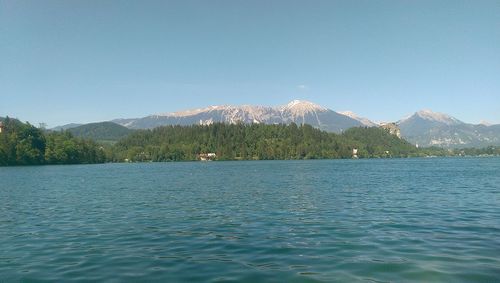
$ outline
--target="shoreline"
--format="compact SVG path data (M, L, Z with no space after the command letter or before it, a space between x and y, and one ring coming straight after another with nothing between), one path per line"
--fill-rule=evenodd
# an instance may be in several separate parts
M93 165L116 164L136 164L157 163L155 164L164 163L209 163L216 162L214 163L237 162L244 162L289 161L323 161L346 160L386 160L419 159L440 159L455 158L459 159L472 158L500 158L500 155L490 155L462 156L454 155L452 156L421 156L399 157L378 157L356 158L326 158L304 159L243 159L221 160L202 161L200 160L184 160L162 161L153 161L117 162L89 163L78 163L56 164L44 164L22 165L8 165L0 166L0 168L27 167L63 166Z

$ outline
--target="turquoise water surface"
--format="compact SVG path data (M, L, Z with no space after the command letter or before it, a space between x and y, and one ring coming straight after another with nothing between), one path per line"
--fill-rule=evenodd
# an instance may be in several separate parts
M168 282L500 282L500 158L495 158L416 159L302 161L196 162L22 167L0 168L0 282L35 281L59 282L63 281Z

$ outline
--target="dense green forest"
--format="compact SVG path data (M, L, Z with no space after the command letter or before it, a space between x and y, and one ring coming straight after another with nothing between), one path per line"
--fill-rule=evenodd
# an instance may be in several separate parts
M218 160L259 160L282 159L314 159L337 158L352 158L353 148L358 149L359 158L378 157L400 157L419 156L420 152L416 147L380 128L353 128L346 131L342 134L327 133L307 125L298 126L294 124L286 125L240 124L223 124L219 123L206 126L197 125L189 126L169 126L159 127L152 130L139 130L117 143L110 150L108 157L113 161L163 161L196 160L199 153L216 152Z
M30 165L53 164L101 163L106 161L105 153L102 147L93 141L77 138L68 132L45 132L27 123L23 123L16 119L6 118L0 119L3 125L2 131L0 134L0 166L11 165Z
M206 126L199 125L187 126L164 126L149 130L128 131L116 126L112 123L96 123L80 129L75 133L85 138L77 137L69 131L53 131L41 130L27 123L23 123L16 119L0 118L4 125L0 137L0 166L16 165L69 164L115 162L149 162L198 160L200 153L215 153L218 160L326 159L343 158L353 158L353 149L357 149L357 158L413 157L434 156L467 156L500 155L500 147L495 147L448 150L440 148L418 148L404 140L392 135L385 129L374 127L351 128L340 134L324 132L308 125L300 125L228 124L218 123Z

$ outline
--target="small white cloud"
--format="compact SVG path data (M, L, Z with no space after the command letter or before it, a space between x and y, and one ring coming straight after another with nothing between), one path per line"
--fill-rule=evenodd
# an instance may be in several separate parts
M297 88L301 90L305 90L308 89L307 85L301 84L296 86L298 87Z

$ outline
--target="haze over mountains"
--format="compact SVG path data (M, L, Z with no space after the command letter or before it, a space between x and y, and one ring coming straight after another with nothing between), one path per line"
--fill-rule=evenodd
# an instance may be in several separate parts
M325 131L339 133L349 128L362 126L367 127L380 126L380 124L359 116L350 111L336 112L308 101L294 100L287 104L277 107L244 105L240 106L223 105L170 113L153 115L140 118L114 119L113 122L131 129L151 129L159 126L170 125L188 125L199 124L206 125L218 122L229 123L246 123L287 124L292 123L301 124L308 124ZM480 147L492 145L500 145L500 125L477 125L465 123L448 115L427 110L417 112L409 117L400 120L394 123L400 128L403 138L420 146L435 146L451 148L462 147ZM68 128L67 124L57 128Z

